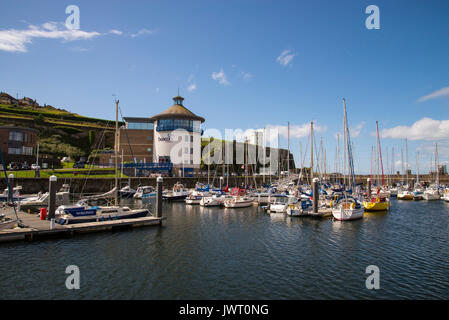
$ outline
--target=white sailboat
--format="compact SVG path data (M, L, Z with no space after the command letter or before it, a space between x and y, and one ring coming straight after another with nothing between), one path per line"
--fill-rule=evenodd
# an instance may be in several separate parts
M353 220L362 218L364 213L364 209L360 202L356 198L352 196L348 196L345 192L343 197L337 200L332 209L332 214L335 219L344 221L349 220ZM347 152L348 165L350 173L352 179L348 179L353 190L356 186L355 181L354 168L352 154L352 146L350 138L349 128L347 118L346 108L346 104L345 99L343 99L344 109L344 128L346 149L345 152Z

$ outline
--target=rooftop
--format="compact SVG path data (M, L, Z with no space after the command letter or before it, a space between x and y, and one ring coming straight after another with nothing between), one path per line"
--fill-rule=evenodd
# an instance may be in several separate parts
M149 119L153 121L160 119L180 119L197 120L203 122L206 120L202 117L196 115L181 104L184 99L183 97L177 96L172 99L175 101L175 104L163 112L154 116Z

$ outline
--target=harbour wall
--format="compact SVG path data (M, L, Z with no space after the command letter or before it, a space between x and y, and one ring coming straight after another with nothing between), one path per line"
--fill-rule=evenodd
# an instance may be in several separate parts
M107 192L113 188L115 182L114 178L59 178L57 182L57 189L61 188L63 184L69 184L71 193L80 194L78 193L89 194ZM12 181L14 186L18 185L22 186L22 194L31 194L48 191L49 182L49 178L16 178ZM192 188L198 182L206 184L208 183L208 178L204 177L183 178L179 177L164 177L163 187L166 189L171 187L178 182L182 183L185 187ZM134 177L132 178L125 178L119 179L119 186L125 186L129 184L134 188L145 185L156 186L156 178L142 178ZM230 176L229 181L230 187L245 184L245 177L240 177ZM263 177L259 176L246 178L250 185L254 185L254 178L258 186L263 185ZM361 183L365 184L370 175L358 175L356 178L356 183ZM422 175L419 181L430 183L434 182L434 176ZM407 177L397 176L387 178L393 183L405 181ZM449 184L449 175L440 176L440 184ZM220 185L219 177L213 179L212 176L209 180L210 183L216 186ZM0 178L0 190L6 189L6 182L4 178ZM408 179L410 183L415 182L416 176ZM264 178L267 184L270 181L269 177ZM272 177L272 181L276 181L276 177ZM226 177L223 184L226 185Z

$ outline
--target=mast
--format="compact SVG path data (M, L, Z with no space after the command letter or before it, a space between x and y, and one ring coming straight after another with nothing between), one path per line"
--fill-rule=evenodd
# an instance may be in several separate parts
M406 149L406 162L405 166L406 170L406 181L408 186L408 151L407 138L405 139Z
M115 189L116 187L114 203L116 207L118 204L118 189L117 191L118 185L118 156L119 158L118 145L119 141L118 136L118 110L119 100L116 100L116 112L115 131L115 146L114 150L115 164Z
M416 154L416 179L418 180L416 180L419 185L419 163L418 159L419 155L419 151L417 151Z
M383 165L382 158L381 147L379 134L378 121L376 121L377 137L378 143L379 155L380 159L380 163L382 175L382 183L383 187L385 185L384 180L384 176Z
M345 100L343 97L344 111L344 149L344 157L343 180L343 184L346 185L346 157L347 149L346 151L347 146L347 142L346 127L346 107Z
M288 121L288 152L287 169L288 174L287 172L287 175L289 179L290 173L290 126Z
M311 123L311 174L310 172L311 179L311 183L313 180L314 175L313 173L313 169L314 165L313 160L313 120Z
M439 186L439 163L438 150L438 146L436 141L435 143L435 157L436 173L436 179L437 189Z

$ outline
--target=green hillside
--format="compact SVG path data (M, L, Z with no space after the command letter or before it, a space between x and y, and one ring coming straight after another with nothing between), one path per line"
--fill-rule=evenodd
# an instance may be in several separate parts
M39 133L40 155L47 156L53 158L60 158L64 156L69 156L76 159L82 156L89 156L92 150L106 148L113 146L113 133L115 125L115 121L87 117L83 116L50 106L31 106L0 104L0 125L5 126L11 125L38 129Z

